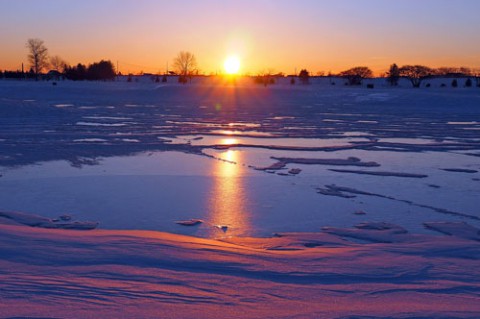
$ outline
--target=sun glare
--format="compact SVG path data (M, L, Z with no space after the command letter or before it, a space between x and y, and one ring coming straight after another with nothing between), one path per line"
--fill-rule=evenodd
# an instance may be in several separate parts
M227 58L224 63L224 68L226 73L231 75L238 74L238 73L240 69L240 61L238 57L234 56L231 56Z
M225 145L233 145L238 143L238 140L234 138L225 138L220 141L220 144Z

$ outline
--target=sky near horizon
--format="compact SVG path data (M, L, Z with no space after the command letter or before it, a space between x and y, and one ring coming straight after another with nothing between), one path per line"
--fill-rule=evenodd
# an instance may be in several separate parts
M285 0L83 0L0 0L0 69L20 69L23 61L27 65L27 51L25 44L28 38L39 38L44 40L50 55L59 55L71 64L88 63L105 59L118 63L121 72L163 72L179 51L189 51L195 54L201 71L207 73L222 72L225 57L236 54L242 62L241 73L256 73L267 70L289 73L305 68L312 72L338 72L354 66L366 65L378 73L387 70L390 64L424 64L432 67L459 66L480 67L480 44L478 32L478 14L480 10L480 1L476 0Z

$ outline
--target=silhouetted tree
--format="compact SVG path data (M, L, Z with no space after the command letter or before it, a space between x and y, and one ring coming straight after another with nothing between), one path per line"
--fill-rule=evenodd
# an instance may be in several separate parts
M472 82L471 78L468 78L465 82L465 87L472 87Z
M472 73L470 68L464 67L441 67L437 69L436 70L436 75L444 76L449 77L466 77L471 75Z
M32 79L38 79L38 77L33 68L31 67L27 74L27 78Z
M309 80L310 76L309 72L305 69L302 69L299 74L298 76L301 83L305 85L305 84L309 84Z
M67 65L67 64L62 58L57 55L55 56L50 57L50 67L54 70L58 71L58 72L62 73L64 72Z
M276 83L276 77L283 77L283 74L279 73L280 74L273 74L275 73L273 69L269 69L261 72L257 75L254 78L254 82L257 84L263 84L265 87Z
M405 77L409 79L411 82L414 88L419 88L422 81L430 77L435 74L434 70L433 70L428 67L420 65L405 65L400 68L400 75Z
M359 67L355 67L340 73L340 76L345 78L348 80L348 84L351 85L361 85L363 79L373 77L373 73L368 67L360 66Z
M451 85L451 86L455 88L458 87L458 83L457 79L453 79Z
M15 71L9 71L5 70L3 73L3 77L7 79L23 79L28 78L33 79L35 78L35 74L33 71L33 69L30 70L32 71L25 73L19 70Z
M29 51L28 60L34 72L37 79L38 79L38 75L42 72L42 70L48 66L48 50L44 44L44 41L39 39L28 39L26 45L26 46Z
M79 63L77 66L71 67L67 66L65 69L64 74L65 72L65 77L70 80L77 81L82 80L86 80L87 78L87 69L85 65Z
M71 67L66 65L64 72L66 78L72 80L76 81L81 80L102 80L104 81L109 80L113 80L116 76L114 67L112 61L106 61L102 60L102 61L94 63L88 66L88 68L84 65L79 63L77 66Z
M197 62L195 56L190 52L185 51L181 51L174 60L174 67L179 75L179 82L184 84L186 84L188 76L191 80L192 75L196 72Z
M391 65L389 70L386 75L387 77L387 82L392 86L397 86L400 78L400 70L398 66L395 63Z
M100 62L91 64L88 68L87 73L87 78L90 80L104 80L102 81L110 80L114 80L116 73L115 75L115 70L112 62L110 61L101 60Z
M443 76L448 76L452 74L456 74L457 72L456 68L450 67L440 67L433 71L435 71L436 75Z
M274 84L274 82L272 83L270 79L271 77L271 75L270 75L264 74L266 75L258 75L254 77L254 81L256 84L260 84L265 86L265 87L270 84Z

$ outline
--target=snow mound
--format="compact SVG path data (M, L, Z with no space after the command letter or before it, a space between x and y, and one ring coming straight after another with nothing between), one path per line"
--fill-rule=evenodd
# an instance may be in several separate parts
M22 226L0 225L0 265L3 274L0 283L0 298L9 302L0 304L0 312L3 317L47 317L53 314L60 318L143 318L150 319L159 318L159 308L169 318L193 318L202 319L225 318L378 318L473 318L480 313L480 249L478 242L450 236L414 235L403 233L402 229L392 224L373 222L358 225L350 230L328 229L330 233L292 233L278 234L270 238L227 238L222 241L148 231L96 230L85 234L69 230L57 231ZM368 236L397 237L393 243L380 242L361 244L343 239L348 232Z

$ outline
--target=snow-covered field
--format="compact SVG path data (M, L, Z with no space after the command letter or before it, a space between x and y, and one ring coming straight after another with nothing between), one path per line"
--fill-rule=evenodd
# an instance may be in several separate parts
M184 87L175 83L159 84L148 81L103 83L45 82L20 82L0 81L0 209L1 317L104 318L479 318L480 215L480 88L439 87L450 79L435 79L430 88L412 89L406 81L396 88L387 87L381 79L370 80L376 88L342 86L341 80L314 79L311 85L290 85L286 82L263 88L241 78L235 85L206 78ZM203 221L195 226L184 226L175 222L194 219ZM59 228L94 229L86 231L54 229Z

